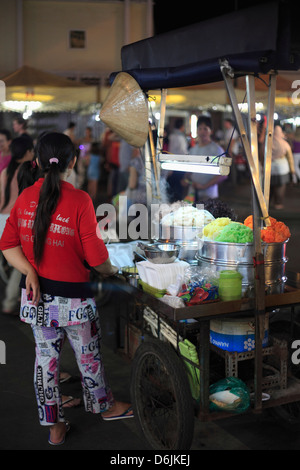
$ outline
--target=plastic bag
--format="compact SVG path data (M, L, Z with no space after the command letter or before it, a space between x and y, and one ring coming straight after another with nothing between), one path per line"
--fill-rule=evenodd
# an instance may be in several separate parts
M249 408L250 404L250 395L249 391L247 387L243 381L235 377L228 377L217 382L209 387L210 411L229 411L235 413L243 413Z
M175 308L180 308L185 307L185 304L183 300L176 296L168 295L164 295L160 300L172 307Z
M184 277L182 286L181 290L177 295L182 298L187 306L196 305L201 303L205 301L209 301L218 299L218 275L214 268L203 268L199 266L189 266L184 273Z
M203 283L207 282L213 285L218 285L219 281L219 274L214 266L210 267L205 267L199 266L191 265L185 269L183 282L187 284L196 282Z

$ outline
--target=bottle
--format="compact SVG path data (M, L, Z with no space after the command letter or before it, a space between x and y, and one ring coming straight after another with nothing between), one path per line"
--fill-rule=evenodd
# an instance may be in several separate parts
M220 272L219 285L219 294L220 300L225 301L236 300L242 298L242 275L238 271L230 270L223 270Z

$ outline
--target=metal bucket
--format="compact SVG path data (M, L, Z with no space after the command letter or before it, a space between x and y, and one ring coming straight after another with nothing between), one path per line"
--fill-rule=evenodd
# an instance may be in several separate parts
M253 243L243 243L245 244L219 242L204 240L199 240L199 246L197 255L198 265L205 267L209 267L214 266L217 271L227 269L238 270L243 277L242 282L242 295L249 296L254 288L255 271L253 259L254 255L254 247ZM286 242L268 243L262 243L262 247L264 256L265 280L266 294L283 293L284 287L286 281L285 270L285 265L287 261L286 254Z

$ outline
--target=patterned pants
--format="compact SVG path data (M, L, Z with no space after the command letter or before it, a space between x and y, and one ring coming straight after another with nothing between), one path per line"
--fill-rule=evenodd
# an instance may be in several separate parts
M99 413L108 410L114 403L112 393L105 379L104 368L102 363L99 343L100 337L100 330L99 319L92 321L87 321L79 325L60 327L44 327L32 325L32 328L36 344L36 358L35 365L34 382L39 414L40 424L45 426L53 424L64 420L59 383L59 362L61 350L66 336L68 338L74 352L81 376L85 409L93 413Z

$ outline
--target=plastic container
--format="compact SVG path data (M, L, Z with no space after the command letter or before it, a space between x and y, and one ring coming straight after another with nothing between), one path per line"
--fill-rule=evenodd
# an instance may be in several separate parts
M242 275L238 271L230 270L220 270L219 287L219 296L220 300L224 301L239 300L242 296Z
M236 319L226 319L210 320L210 343L223 350L230 352L248 352L255 349L255 318L240 318ZM266 323L264 326L264 336L262 342L262 347L267 347L269 339L269 319L266 317Z
M157 298L161 298L166 294L166 290L164 289L158 289L154 287L151 286L140 279L139 280L138 282L141 286L143 290L143 291L152 295Z

